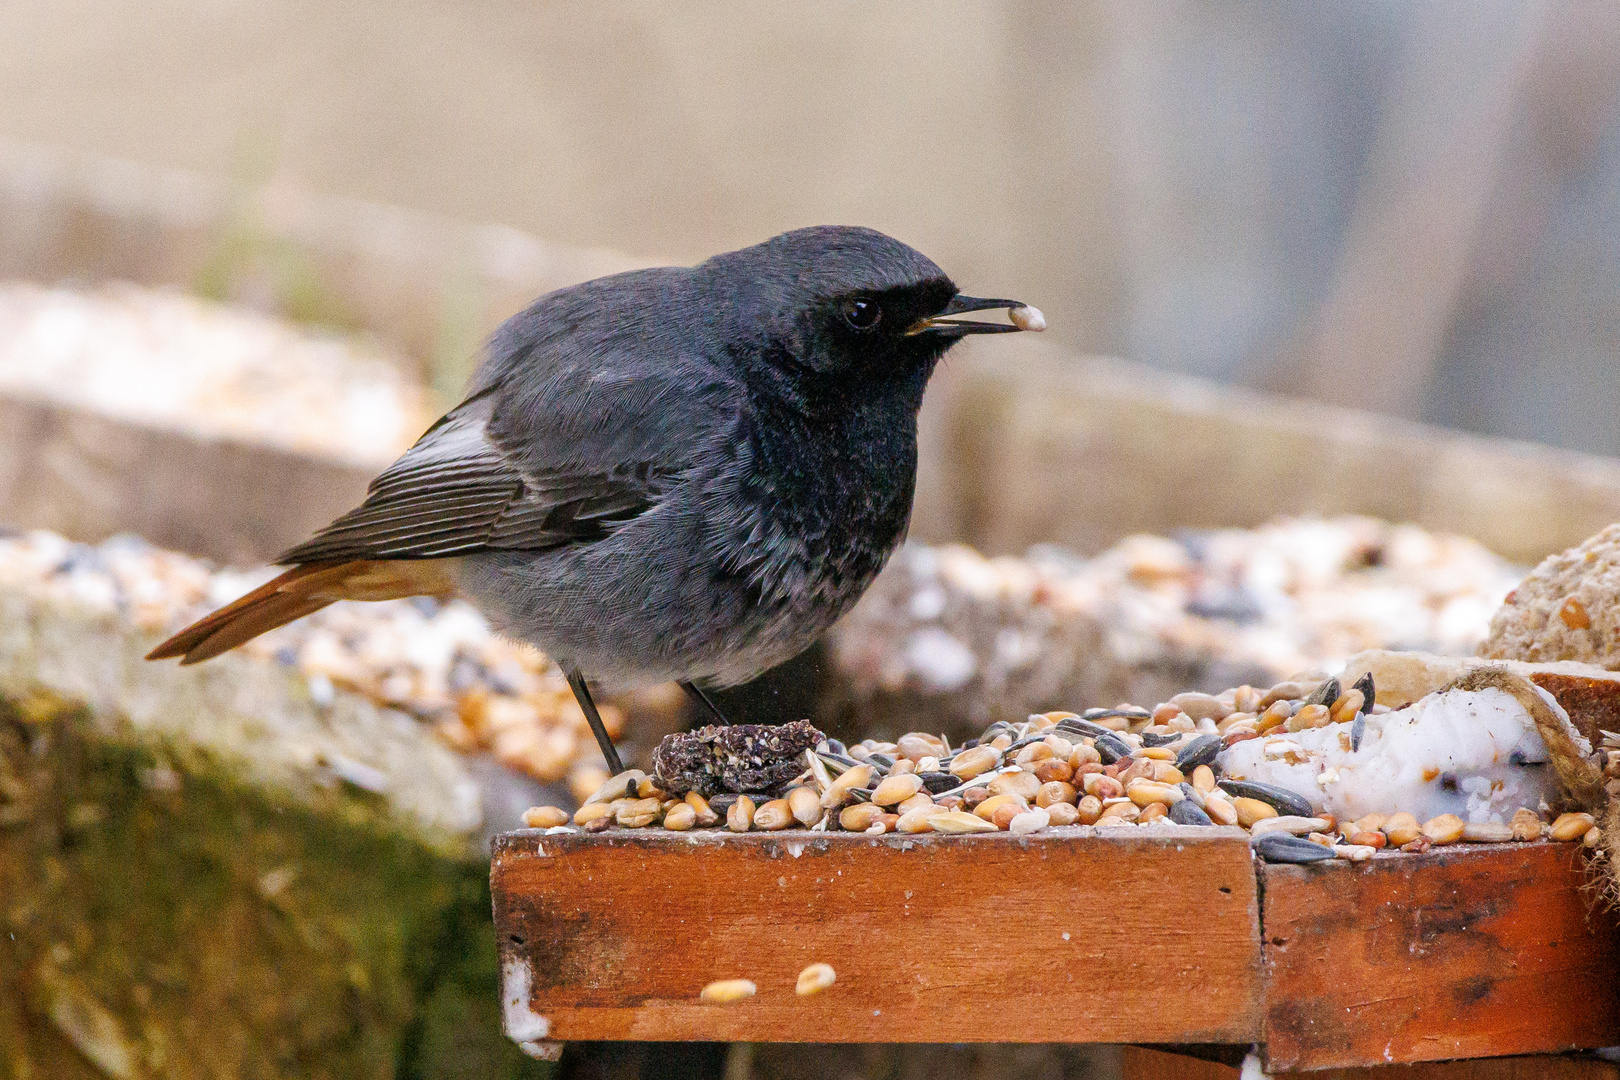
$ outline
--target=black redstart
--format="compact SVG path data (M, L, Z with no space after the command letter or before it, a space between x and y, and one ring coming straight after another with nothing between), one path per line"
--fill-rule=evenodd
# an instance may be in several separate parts
M794 231L691 267L636 270L552 292L496 330L464 400L373 482L364 503L276 561L290 570L160 644L147 658L200 662L340 599L377 600L461 590L505 633L535 645L561 665L612 770L622 771L583 675L624 683L674 680L724 723L697 683L735 685L802 651L860 597L905 533L916 483L918 411L926 383L942 354L964 335L1045 328L1041 313L1016 301L966 297L933 261L884 234L860 227L818 227ZM950 315L1010 308L1010 323L957 321Z

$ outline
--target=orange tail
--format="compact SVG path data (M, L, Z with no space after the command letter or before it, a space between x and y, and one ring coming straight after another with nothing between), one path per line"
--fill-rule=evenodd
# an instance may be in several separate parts
M445 595L455 590L443 560L363 561L312 563L297 566L174 635L147 655L148 661L180 657L182 665L198 663L224 653L264 633L344 599L377 601L420 595Z

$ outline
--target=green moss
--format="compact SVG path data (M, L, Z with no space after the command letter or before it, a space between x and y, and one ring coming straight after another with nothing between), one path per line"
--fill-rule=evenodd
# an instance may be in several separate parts
M162 749L93 740L81 713L0 704L0 1077L10 1080L106 1076L399 1078L544 1076L548 1067L525 1058L498 1032L496 960L484 863L445 858L411 838L363 822L341 821L243 789L220 777L183 772Z

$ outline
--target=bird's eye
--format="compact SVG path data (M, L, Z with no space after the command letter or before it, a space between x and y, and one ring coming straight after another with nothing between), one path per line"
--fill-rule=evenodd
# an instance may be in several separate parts
M882 313L880 305L874 301L867 299L850 299L844 301L840 307L841 315L849 326L858 331L870 330L879 323Z

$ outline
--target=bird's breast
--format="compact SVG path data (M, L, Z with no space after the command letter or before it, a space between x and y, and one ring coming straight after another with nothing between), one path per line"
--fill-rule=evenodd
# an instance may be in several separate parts
M786 611L822 626L829 625L863 594L905 533L915 487L916 443L914 423L857 428L786 423L757 433L737 491L735 518L729 522L738 571L745 577L761 608Z

